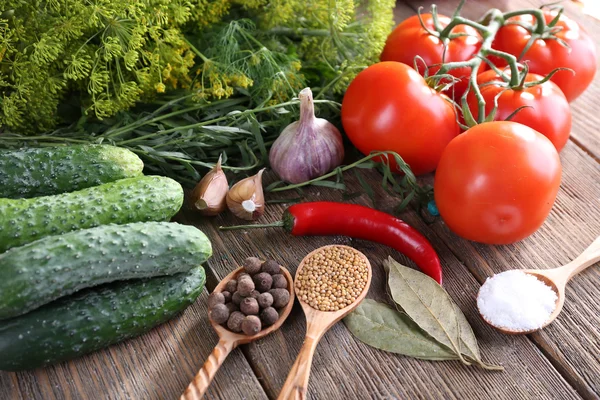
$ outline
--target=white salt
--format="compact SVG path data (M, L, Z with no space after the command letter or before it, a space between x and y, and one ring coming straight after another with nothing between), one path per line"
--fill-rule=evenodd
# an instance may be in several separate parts
M512 331L527 331L541 328L548 319L556 307L557 295L552 288L533 276L517 270L510 270L496 275L486 280L479 293L477 304L481 314L487 322L494 326Z

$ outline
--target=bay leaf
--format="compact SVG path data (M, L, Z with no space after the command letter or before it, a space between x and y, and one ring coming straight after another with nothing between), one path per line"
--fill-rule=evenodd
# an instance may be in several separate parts
M460 352L469 359L477 364L482 368L490 370L504 370L503 366L499 366L488 364L482 361L480 352L476 337L471 326L465 316L456 303L454 305L460 332Z
M388 286L392 298L417 325L433 338L457 354L458 358L463 362L469 364L461 355L460 346L460 330L453 301L444 289L432 278L420 272L404 266L389 257L384 263L384 267L388 273Z
M427 335L405 314L397 311L388 305L366 298L354 311L344 318L344 323L353 335L361 341L373 347L386 351L425 360L457 360L459 356Z

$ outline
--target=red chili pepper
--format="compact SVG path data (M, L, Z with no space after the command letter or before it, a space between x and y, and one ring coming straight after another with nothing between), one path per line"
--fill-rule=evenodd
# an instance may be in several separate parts
M363 206L351 204L332 202L308 202L294 205L288 208L283 215L283 220L274 224L245 226L245 228L260 227L280 226L295 236L320 235L342 235L372 241L391 247L407 256L425 273L441 284L442 280L442 274L440 262L436 252L427 239L415 229L403 221L389 214Z

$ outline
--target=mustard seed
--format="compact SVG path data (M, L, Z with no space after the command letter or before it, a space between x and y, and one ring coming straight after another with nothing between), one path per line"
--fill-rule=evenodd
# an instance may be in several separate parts
M298 274L295 284L297 294L299 298L308 303L311 307L321 311L338 311L353 303L365 289L368 278L368 266L364 257L356 249L338 246L332 246L316 252L304 261L303 267Z

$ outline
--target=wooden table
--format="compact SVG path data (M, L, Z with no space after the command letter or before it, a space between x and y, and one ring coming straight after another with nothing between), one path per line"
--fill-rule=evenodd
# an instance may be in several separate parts
M309 388L311 399L441 399L600 398L600 267L592 267L573 280L568 289L564 311L556 322L542 331L528 336L504 336L485 325L478 316L475 303L477 290L486 277L510 268L552 268L564 264L579 254L600 232L600 74L591 87L574 103L572 139L561 153L563 180L557 200L546 223L530 238L509 246L485 246L462 240L449 231L441 220L428 225L413 211L405 212L401 217L426 235L438 251L443 263L446 288L465 313L480 342L484 359L505 366L505 372L490 372L464 366L458 362L427 362L378 351L355 340L341 323L325 335L317 350ZM13 373L0 372L0 399L173 399L178 397L212 350L218 339L207 321L206 291L197 302L176 319L140 337L70 362L29 372ZM293 238L277 230L219 233L215 227L238 223L229 215L203 221L185 212L179 218L180 222L194 223L211 237L215 254L208 264L208 290L247 256L272 257L293 271L305 254L320 246L333 243L350 244L366 254L375 268L369 297L382 298L384 277L381 261L389 255L409 265L413 265L400 254L386 247L342 237ZM302 343L306 323L297 304L281 330L260 341L234 351L218 373L207 395L210 399L253 399L276 398ZM469 1L463 14L472 17L480 16L491 4L509 9L540 5L540 1L514 1ZM567 12L591 32L600 50L600 22L582 14L576 5L566 4ZM396 202L381 190L377 172L366 175L376 192L378 208L390 211ZM396 21L413 15L418 6L430 7L430 1L408 1L397 4ZM308 200L342 200L341 193L322 188L312 188L305 193ZM270 205L262 222L277 221L284 208L284 204ZM440 11L449 14L458 1L439 0ZM363 196L353 201L369 205L368 197Z

